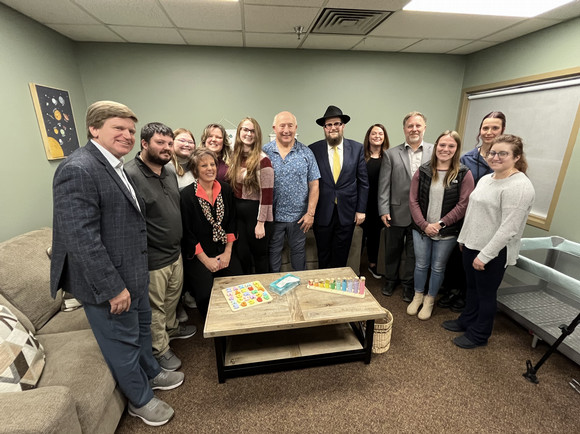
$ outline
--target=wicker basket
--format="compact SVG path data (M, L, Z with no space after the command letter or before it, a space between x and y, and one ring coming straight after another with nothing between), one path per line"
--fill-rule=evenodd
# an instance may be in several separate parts
M393 318L392 314L386 309L384 309L387 317L379 319L375 321L374 330L372 352L376 354L387 352L389 350L390 346L392 332Z

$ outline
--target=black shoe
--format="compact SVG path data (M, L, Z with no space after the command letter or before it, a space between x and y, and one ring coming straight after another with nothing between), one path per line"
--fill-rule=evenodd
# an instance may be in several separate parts
M469 340L464 334L453 339L454 344L459 347L463 349L473 349L481 346L485 346L488 344L486 343L480 344L474 343L470 340Z
M452 305L454 301L456 296L453 292L449 292L441 297L437 302L437 306L441 308L448 308Z
M403 301L407 303L410 303L413 299L415 292L413 288L404 288L403 295Z
M374 266L369 266L368 269L372 276L376 279L381 279L381 275L379 274L378 273L376 265Z
M441 325L443 328L449 331L456 332L463 332L466 330L459 324L458 320L445 320Z
M450 305L450 310L454 312L459 313L463 312L466 302L465 304L465 299L460 296L462 295L458 295L454 302Z
M382 289L381 291L383 295L387 296L391 296L393 293L395 289L396 283L394 282L390 282L388 281Z

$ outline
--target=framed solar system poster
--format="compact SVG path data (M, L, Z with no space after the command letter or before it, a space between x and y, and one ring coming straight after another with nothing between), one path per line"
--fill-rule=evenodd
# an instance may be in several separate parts
M40 85L33 83L29 83L29 85L43 142L48 160L62 159L69 155L79 147L77 132L68 91Z

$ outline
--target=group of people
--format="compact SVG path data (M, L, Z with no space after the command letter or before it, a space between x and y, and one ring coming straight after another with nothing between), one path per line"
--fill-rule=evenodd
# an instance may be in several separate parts
M428 320L445 277L446 265L453 251L463 246L463 266L459 265L466 301L465 309L459 319L442 324L448 330L465 332L453 341L464 349L487 344L493 322L495 295L506 265L515 263L520 236L535 193L525 173L526 166L521 138L504 134L505 116L492 112L482 122L480 137L484 144L460 159L461 140L455 131L444 131L433 146L423 141L427 118L419 112L409 113L403 120L405 143L390 149L386 127L380 124L371 125L362 143L343 137L350 117L331 104L316 122L323 130L324 138L307 146L296 140L297 118L287 110L273 117L274 140L262 146L262 131L257 121L249 116L239 123L232 148L224 126L212 123L204 129L199 147L192 132L183 128L174 130L156 121L141 127L139 153L126 164L123 158L134 148L137 117L127 106L111 101L98 101L87 110L87 145L74 152L56 171L53 184L54 200L53 258L51 265L51 290L54 296L60 287L84 303L86 314L109 368L129 402L129 413L153 426L165 424L173 415L173 409L153 395L155 389L170 390L184 382L180 359L169 346L173 339L188 339L197 332L179 303L189 300L206 317L214 277L280 271L283 246L288 245L293 270L306 269L306 233L313 228L320 268L346 266L355 227L362 224L371 274L378 278L377 262L381 229L386 226L384 295L391 296L400 280L409 314ZM402 251L406 253L404 270L399 278Z

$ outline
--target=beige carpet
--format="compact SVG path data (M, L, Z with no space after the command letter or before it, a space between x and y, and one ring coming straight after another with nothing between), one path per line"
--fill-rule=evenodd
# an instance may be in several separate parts
M213 341L203 338L201 321L196 311L188 310L200 332L190 340L173 341L172 346L184 363L185 382L180 388L157 394L175 408L175 417L167 425L158 428L148 427L142 421L124 414L116 433L273 433L288 432L307 433L404 432L497 433L501 432L566 433L580 433L580 395L567 384L573 378L580 380L580 367L557 352L538 371L539 384L535 386L522 377L527 359L538 362L549 346L542 343L535 349L531 348L531 337L528 332L502 314L498 314L493 335L487 347L470 350L458 349L450 340L457 335L440 328L440 322L457 316L448 310L436 308L430 321L421 321L406 314L406 304L402 302L400 287L391 298L380 295L381 283L365 272L371 290L379 302L392 312L394 320L391 348L387 353L374 355L369 366L361 362L231 379L224 384L218 384Z

